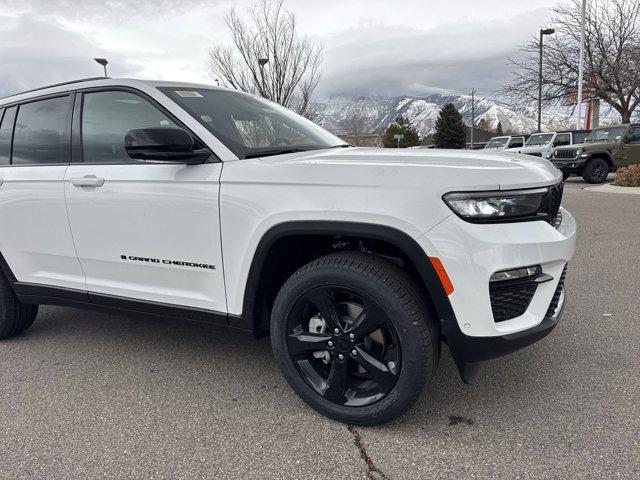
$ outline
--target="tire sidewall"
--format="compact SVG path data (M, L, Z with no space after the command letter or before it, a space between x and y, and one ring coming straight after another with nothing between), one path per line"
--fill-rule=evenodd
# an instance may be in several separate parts
M382 423L385 418L393 418L401 414L414 400L423 383L420 379L431 376L434 366L434 355L433 340L426 349L421 339L421 335L399 297L394 294L387 285L358 271L332 266L319 266L299 274L285 284L274 303L271 322L271 335L273 348L282 372L290 385L301 398L315 409L328 416L337 420L353 423ZM286 326L289 313L300 297L309 291L320 286L335 286L348 288L365 294L377 303L390 318L400 341L401 357L401 367L399 377L392 391L382 399L370 405L361 407L349 407L335 404L325 399L309 386L301 376L286 350ZM431 335L433 339L433 327L429 325Z
M583 177L586 182L592 184L601 183L605 183L607 176L607 172L602 179L598 178L594 178L592 172L596 165L601 164L605 171L608 172L609 168L607 161L601 158L590 159L583 171Z

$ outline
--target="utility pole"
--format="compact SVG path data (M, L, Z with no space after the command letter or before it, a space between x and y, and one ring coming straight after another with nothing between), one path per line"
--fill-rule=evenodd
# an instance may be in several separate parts
M476 92L474 87L471 91L471 120L470 141L470 148L473 149L474 141L474 136L475 114L475 94Z
M581 22L580 49L578 83L577 106L577 116L576 129L581 129L582 118L582 96L583 90L582 85L583 81L584 59L584 47L585 27L586 5L586 0L583 0Z

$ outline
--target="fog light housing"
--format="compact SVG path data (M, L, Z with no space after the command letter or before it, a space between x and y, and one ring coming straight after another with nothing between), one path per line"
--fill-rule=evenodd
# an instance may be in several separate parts
M498 283L506 281L529 280L534 280L543 275L541 265L536 265L534 266L524 267L496 272L491 275L490 281ZM545 275L548 277L552 277Z

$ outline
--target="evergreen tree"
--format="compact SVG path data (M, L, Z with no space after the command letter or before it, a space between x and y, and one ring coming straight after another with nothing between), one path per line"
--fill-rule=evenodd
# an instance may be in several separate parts
M405 136L400 140L399 145L402 148L418 145L420 141L417 129L411 125L409 119L403 116L399 116L389 125L384 134L382 139L384 148L391 148L398 147L398 140L393 136L397 134L401 134Z
M505 133L503 133L503 128L501 122L499 121L497 125L495 133L499 136L501 136Z
M453 104L449 103L443 106L436 121L435 128L435 132L433 136L433 140L436 148L448 148L461 149L465 147L466 141L466 127L460 114Z

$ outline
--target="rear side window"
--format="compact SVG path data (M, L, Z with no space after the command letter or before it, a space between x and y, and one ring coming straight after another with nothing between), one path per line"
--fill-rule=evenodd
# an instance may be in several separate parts
M521 137L518 137L511 139L508 146L510 147L508 148L515 148L522 147L524 144L524 139Z
M66 96L32 102L19 106L14 133L12 164L35 164L68 163L69 159L70 133L69 129L71 108L70 98Z
M11 143L11 139L17 107L12 107L5 110L0 125L0 165L7 165L10 163Z
M119 163L134 162L127 154L124 148L124 141L126 132L131 129L150 127L176 126L171 120L147 100L137 95L122 91L106 91L84 94L82 114L82 138L84 162L93 163Z
M590 133L588 132L582 132L578 133L574 133L573 136L573 143L575 144L584 143L584 141L588 135Z

